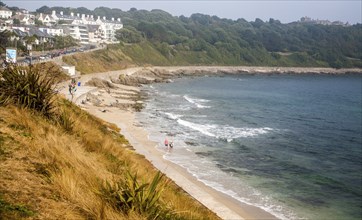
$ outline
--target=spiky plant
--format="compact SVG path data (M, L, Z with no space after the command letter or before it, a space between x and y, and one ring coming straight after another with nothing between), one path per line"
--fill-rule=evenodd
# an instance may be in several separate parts
M55 78L50 76L49 72L45 71L41 66L33 67L35 66L24 67L20 67L16 65L8 64L6 68L0 71L0 105L4 105L13 104L18 106L32 109L37 111L47 117L51 117L53 108Z
M127 171L124 179L120 181L113 184L106 182L102 187L102 195L106 200L112 206L116 209L128 214L132 212L135 212L144 216L148 219L171 219L175 216L168 209L165 205L160 202L160 197L164 187L159 186L163 176L160 172L156 173L151 183L139 183L137 179L137 174L133 175L128 171Z

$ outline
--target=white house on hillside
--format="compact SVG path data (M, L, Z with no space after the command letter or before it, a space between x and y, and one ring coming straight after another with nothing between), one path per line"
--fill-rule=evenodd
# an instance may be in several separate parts
M98 15L97 24L101 26L99 26L99 30L98 34L99 34L102 40L107 41L114 41L116 40L115 36L115 32L118 30L123 28L123 25L120 18L119 18L116 20L115 21L113 17L112 20L106 20L106 16L105 18L104 16L102 20Z
M20 22L20 24L25 25L34 25L35 23L33 18L28 14L19 14L15 15L11 18L16 19L18 19Z
M7 19L11 18L12 16L12 11L5 7L0 7L0 18Z
M68 15L64 15L62 11L58 14L55 10L50 14L45 14L41 13L36 16L37 19L43 23L46 27L38 28L43 32L53 36L57 35L61 36L65 35L69 35L78 40L83 44L96 43L100 43L104 42L107 43L116 41L115 34L118 29L124 28L120 18L117 19L111 18L111 20L107 20L106 17L96 19L91 15L81 14L77 13L76 15L72 12ZM21 23L25 23L22 18Z
M53 27L39 27L38 29L43 32L48 34L52 36L64 36L64 32L63 28Z
M80 25L82 24L76 25L72 24L70 25L64 26L64 33L67 35L69 35L75 39L80 41L81 44L89 44L89 38L88 29L86 25Z
M56 20L53 19L53 17L51 17L51 15L40 13L37 17L37 19L43 23L44 25L49 26L50 26L56 23Z

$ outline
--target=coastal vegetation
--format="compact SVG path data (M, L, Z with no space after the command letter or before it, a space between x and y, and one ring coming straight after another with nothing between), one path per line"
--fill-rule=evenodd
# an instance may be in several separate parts
M202 14L194 14L189 17L181 16L174 16L162 10L154 10L150 11L133 9L125 11L103 7L96 8L92 11L85 8L68 8L56 7L50 8L45 6L37 10L38 12L49 13L53 10L92 14L96 16L121 17L125 27L117 32L117 38L122 42L120 47L112 48L122 51L127 58L131 58L132 63L158 65L235 65L268 66L323 67L341 68L362 67L362 40L362 24L357 24L344 26L340 25L325 25L302 22L295 22L284 24L275 19L271 18L267 21L259 19L249 22L241 18L237 20L226 19ZM125 57L120 56L118 60L125 61Z
M39 64L39 66L21 67L11 65L0 72L1 81L0 90L0 219L21 219L25 218L46 219L219 219L216 215L192 198L169 179L161 174L142 156L136 153L115 125L101 120L89 114L57 94L49 91L49 88L55 89L55 81L49 79L59 79L53 75L55 67L48 64ZM10 96L8 92L15 95Z

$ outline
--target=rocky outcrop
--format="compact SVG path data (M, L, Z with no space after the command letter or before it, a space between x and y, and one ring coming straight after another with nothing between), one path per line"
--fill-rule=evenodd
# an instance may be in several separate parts
M96 78L92 78L92 79L86 82L85 85L87 86L91 86L99 88L112 89L114 89L118 87L111 82L103 79Z

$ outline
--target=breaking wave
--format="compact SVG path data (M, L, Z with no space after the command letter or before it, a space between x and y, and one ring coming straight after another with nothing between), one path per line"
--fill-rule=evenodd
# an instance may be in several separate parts
M230 142L234 139L242 137L244 138L247 137L252 137L267 133L273 130L273 129L268 127L258 128L238 128L230 126L226 126L211 124L205 124L205 125L193 123L185 120L179 119L177 121L179 124L192 129L200 132L203 134L208 136L226 140L226 141Z
M185 100L186 100L190 103L194 104L197 108L210 108L210 106L207 106L203 104L209 102L209 100L196 98L191 98L190 96L186 95L185 95L183 96Z

